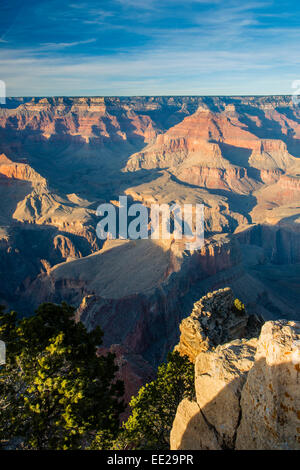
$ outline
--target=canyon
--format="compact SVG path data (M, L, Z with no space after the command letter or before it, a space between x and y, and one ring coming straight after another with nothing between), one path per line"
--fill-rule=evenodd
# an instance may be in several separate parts
M31 314L40 302L68 302L76 307L76 320L84 323L89 330L100 324L104 332L104 350L114 350L128 380L127 397L152 375L154 369L179 341L179 323L192 312L195 303L209 291L229 287L245 304L249 313L270 321L300 319L299 300L300 275L300 110L289 96L245 97L159 97L92 97L8 98L5 106L0 104L0 303L17 310L22 315ZM131 202L142 202L148 209L152 203L204 204L205 243L201 250L187 251L181 240L101 240L96 236L97 208L103 202L116 203L120 195L127 195Z

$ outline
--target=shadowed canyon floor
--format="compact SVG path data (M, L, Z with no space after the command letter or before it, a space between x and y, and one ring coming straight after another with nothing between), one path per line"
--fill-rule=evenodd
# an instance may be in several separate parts
M104 345L108 348L120 343L127 355L156 366L178 340L178 325L191 311L194 303L208 291L228 286L247 304L248 311L262 315L267 320L300 318L299 302L300 274L300 111L288 96L251 97L175 97L90 98L15 98L0 106L0 191L1 203L0 226L0 302L27 314L42 301L67 301L77 307L77 317L91 329L98 324L105 330ZM100 203L117 200L120 194L149 207L151 203L203 203L205 215L205 246L199 251L187 252L182 242L172 240L100 241L96 235L96 209Z

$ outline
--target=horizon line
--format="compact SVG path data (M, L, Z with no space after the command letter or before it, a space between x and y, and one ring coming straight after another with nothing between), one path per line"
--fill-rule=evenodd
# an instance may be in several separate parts
M262 97L286 97L293 96L293 94L281 93L283 94L231 94L233 95L225 94L212 94L214 95L206 94L200 95L188 94L169 94L157 95L153 94L139 95L31 95L25 96L26 95L13 96L9 96L5 99L30 98L135 98L158 97L225 97Z

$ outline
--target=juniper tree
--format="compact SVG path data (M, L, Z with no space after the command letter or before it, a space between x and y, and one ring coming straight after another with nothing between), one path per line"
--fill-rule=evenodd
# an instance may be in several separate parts
M103 332L98 327L89 333L82 323L74 323L74 309L65 303L58 305L47 303L40 306L35 315L19 321L15 312L5 313L0 310L0 338L6 342L7 350L7 364L0 369L0 440L9 441L16 437L22 448L35 449L69 449L88 448L97 433L101 432L115 439L119 428L119 415L125 409L121 398L124 391L123 383L115 380L116 368L113 354L97 356L97 348L102 342Z
M195 399L194 376L194 366L185 355L183 358L177 351L168 354L167 362L158 367L157 378L141 388L136 396L130 400L131 414L114 444L114 449L145 449L160 450L169 449L169 443L170 433L177 409L180 402L183 398Z

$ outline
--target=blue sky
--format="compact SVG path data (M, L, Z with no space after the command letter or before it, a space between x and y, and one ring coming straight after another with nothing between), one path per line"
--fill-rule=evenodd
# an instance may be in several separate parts
M247 2L232 0L107 0L100 1L29 0L0 0L0 80L5 80L8 96L100 95L211 95L254 94L292 94L292 81L300 79L300 1L253 1Z

